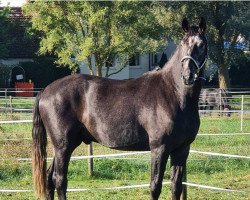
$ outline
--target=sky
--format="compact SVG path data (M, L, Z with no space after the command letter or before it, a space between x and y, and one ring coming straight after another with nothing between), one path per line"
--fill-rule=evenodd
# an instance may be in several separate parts
M22 6L25 2L27 0L0 0L0 4L1 2L0 6L7 6L8 3L11 3L9 5L12 7L18 7Z

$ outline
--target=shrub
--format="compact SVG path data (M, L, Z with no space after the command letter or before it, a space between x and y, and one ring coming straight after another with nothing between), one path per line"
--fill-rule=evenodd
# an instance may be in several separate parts
M30 81L34 82L34 87L37 88L43 88L45 87L54 81L58 79L71 74L72 72L69 68L61 66L59 66L54 63L55 59L54 58L46 57L39 57L41 58L36 58L35 57L34 62L25 62L21 63L21 67L25 70L26 80L27 81L32 80Z

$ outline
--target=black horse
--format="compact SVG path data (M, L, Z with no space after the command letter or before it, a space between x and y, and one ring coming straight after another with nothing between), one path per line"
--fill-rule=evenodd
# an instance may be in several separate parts
M225 113L225 116L231 117L229 116L231 115L229 111L231 108L231 106L229 104L229 97L228 93L225 89L215 88L207 88L209 89L204 89L201 94L200 101L200 106L202 110L214 110L214 108L217 108Z
M60 200L66 199L67 179L68 166L72 152L83 142L88 144L93 141L114 149L133 151L151 150L151 173L150 196L152 200L158 199L161 192L163 177L168 157L171 156L172 199L179 199L182 191L182 177L191 144L194 140L198 131L200 123L198 109L198 103L202 85L203 67L207 58L207 41L204 33L206 26L205 21L202 17L198 26L190 26L187 20L183 19L182 26L185 34L171 59L161 70L157 70L147 73L136 79L130 80L114 80L87 75L72 75L56 81L47 87L37 96L34 108L33 131L33 175L36 192L39 197L49 199L54 199L54 192L56 188ZM51 166L46 170L46 131L49 135L54 147L54 157Z

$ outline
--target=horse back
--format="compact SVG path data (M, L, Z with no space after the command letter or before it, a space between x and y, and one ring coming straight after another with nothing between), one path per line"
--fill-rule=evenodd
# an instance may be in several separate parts
M69 125L79 123L85 129L87 133L91 135L92 140L96 141L108 147L115 148L127 148L125 147L133 148L135 143L140 149L140 143L145 144L148 139L146 132L139 122L138 117L139 104L142 103L138 100L138 96L144 96L139 92L143 86L143 80L127 80L121 81L108 79L86 75L71 75L56 81L46 87L42 94L42 97L40 101L40 109L45 122L48 119L55 119L62 124L65 124L63 129L67 131Z

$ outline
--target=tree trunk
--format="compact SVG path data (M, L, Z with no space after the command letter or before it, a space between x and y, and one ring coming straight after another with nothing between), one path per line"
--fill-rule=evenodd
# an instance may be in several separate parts
M219 88L225 89L230 88L229 70L228 69L225 63L225 57L224 40L223 36L224 32L224 28L221 27L218 31L218 41L217 45L218 45L216 49L217 57L218 74L219 84Z
M87 64L90 75L94 75L94 74L91 61L91 56L89 56L87 60Z
M98 65L96 65L96 76L102 77L102 67Z
M230 88L230 84L229 73L228 69L225 65L221 64L218 64L218 74L219 84L219 88L225 89Z

